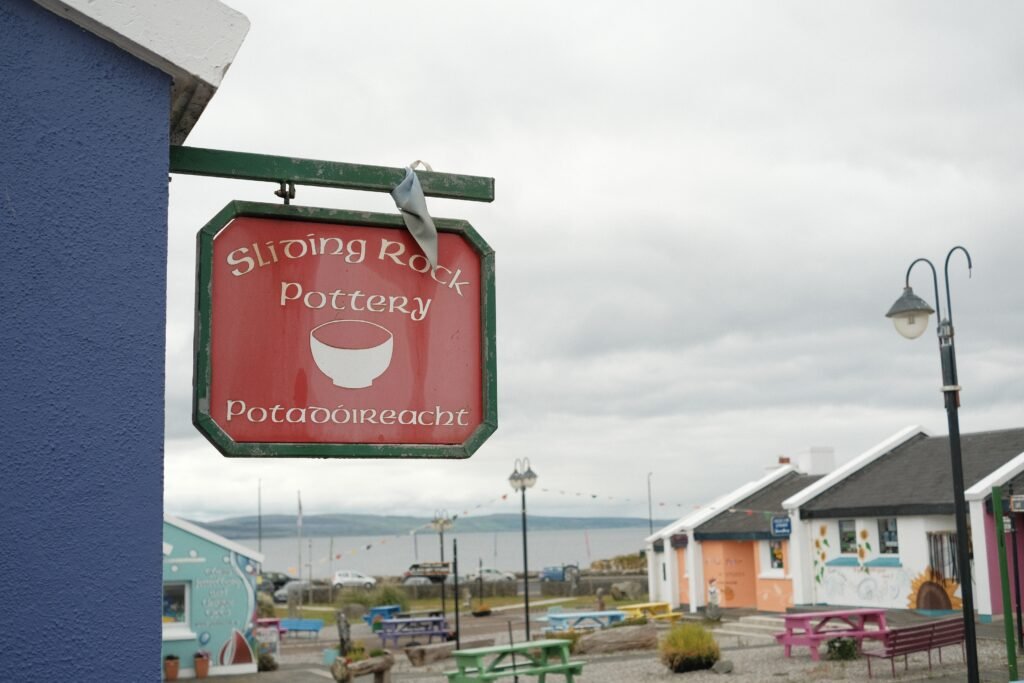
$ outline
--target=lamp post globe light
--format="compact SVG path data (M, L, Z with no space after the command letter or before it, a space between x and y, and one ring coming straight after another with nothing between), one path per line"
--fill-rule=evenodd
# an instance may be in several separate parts
M526 640L530 640L529 593L527 547L526 489L533 487L537 480L537 474L531 469L528 458L516 459L513 472L509 478L509 482L513 489L521 493L522 537L523 542L524 594L524 611Z
M958 414L960 388L957 376L948 271L950 259L955 252L962 251L966 257L969 276L972 266L970 254L963 246L956 246L946 254L944 272L947 306L945 319L942 314L935 266L928 259L918 258L911 263L907 270L903 294L892 306L886 316L890 318L901 335L909 339L919 338L927 326L928 317L934 310L922 299L914 294L909 284L910 273L916 264L923 262L931 268L939 320L937 328L942 372L942 389L947 413L954 494L954 510L957 534L957 566L960 572L960 582L965 633L968 683L978 683L979 676L972 579L968 541L967 519Z
M434 517L431 522L433 529L438 532L440 545L440 562L444 564L444 534L445 530L451 527L453 522L447 511L448 510L435 510ZM441 600L441 614L445 617L446 611L446 577L441 582L440 594Z

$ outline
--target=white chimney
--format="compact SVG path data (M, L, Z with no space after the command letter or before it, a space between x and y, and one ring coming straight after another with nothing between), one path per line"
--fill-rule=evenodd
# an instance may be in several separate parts
M834 448L830 447L811 447L808 451L797 456L797 467L802 473L813 475L824 475L830 473L835 467L835 455Z

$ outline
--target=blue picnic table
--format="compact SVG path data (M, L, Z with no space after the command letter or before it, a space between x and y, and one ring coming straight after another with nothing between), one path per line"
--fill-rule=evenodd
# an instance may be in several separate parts
M434 636L439 637L442 642L447 640L449 633L448 624L443 616L428 616L426 617L413 617L386 619L382 620L380 628L377 633L382 642L382 646L386 647L389 639L397 648L399 638L406 637L415 638L426 637L428 642L432 642Z
M401 610L401 605L393 604L395 605L383 605L370 607L368 612L363 615L363 619L367 624L372 626L374 620L378 617L381 619L388 619L396 617Z
M602 629L625 619L625 612L618 610L604 610L602 611L571 611L549 613L546 617L551 631L564 631L572 628L587 627L596 627Z

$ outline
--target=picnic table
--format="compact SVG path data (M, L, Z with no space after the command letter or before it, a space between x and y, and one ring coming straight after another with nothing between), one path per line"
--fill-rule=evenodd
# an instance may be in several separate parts
M785 647L785 657L791 657L791 646L808 646L813 660L819 660L819 646L821 642L839 638L851 638L856 640L859 650L864 638L884 639L887 632L885 609L862 608L821 612L788 613L784 615L785 632L775 635L776 640Z
M520 676L537 676L542 683L548 674L562 674L568 683L574 682L574 676L582 674L583 661L570 661L569 656L570 641L563 639L547 639L487 647L457 650L453 654L457 669L445 672L449 683L476 683Z
M621 605L618 609L624 611L627 619L637 619L646 617L658 620L664 620L666 619L674 621L682 615L673 612L671 604L667 602L649 602L626 605Z
M407 637L416 638L426 636L429 644L434 636L438 636L443 642L448 638L449 630L445 618L441 616L429 616L427 617L414 617L383 619L377 634L381 639L382 645L386 647L389 639L398 647L398 638Z
M367 613L363 615L363 619L367 624L372 626L374 621L378 616L382 619L388 619L396 617L401 610L401 605L393 604L395 605L385 605L370 607Z
M602 629L625 619L626 613L620 610L605 610L603 611L577 611L553 612L544 617L548 622L550 631L563 631L583 627L596 627Z

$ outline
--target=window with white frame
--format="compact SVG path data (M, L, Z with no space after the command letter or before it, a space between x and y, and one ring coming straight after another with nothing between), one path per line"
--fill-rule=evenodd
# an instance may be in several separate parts
M897 523L897 519L894 517L878 519L879 553L884 554L899 554L899 549Z
M844 554L857 554L856 523L854 519L842 519L838 521L840 548L840 552Z
M163 583L163 595L162 624L164 635L173 639L177 636L178 638L191 634L188 602L189 590L187 582Z
M785 574L784 558L783 553L783 539L762 540L758 544L760 559L760 576L770 578L784 578Z

